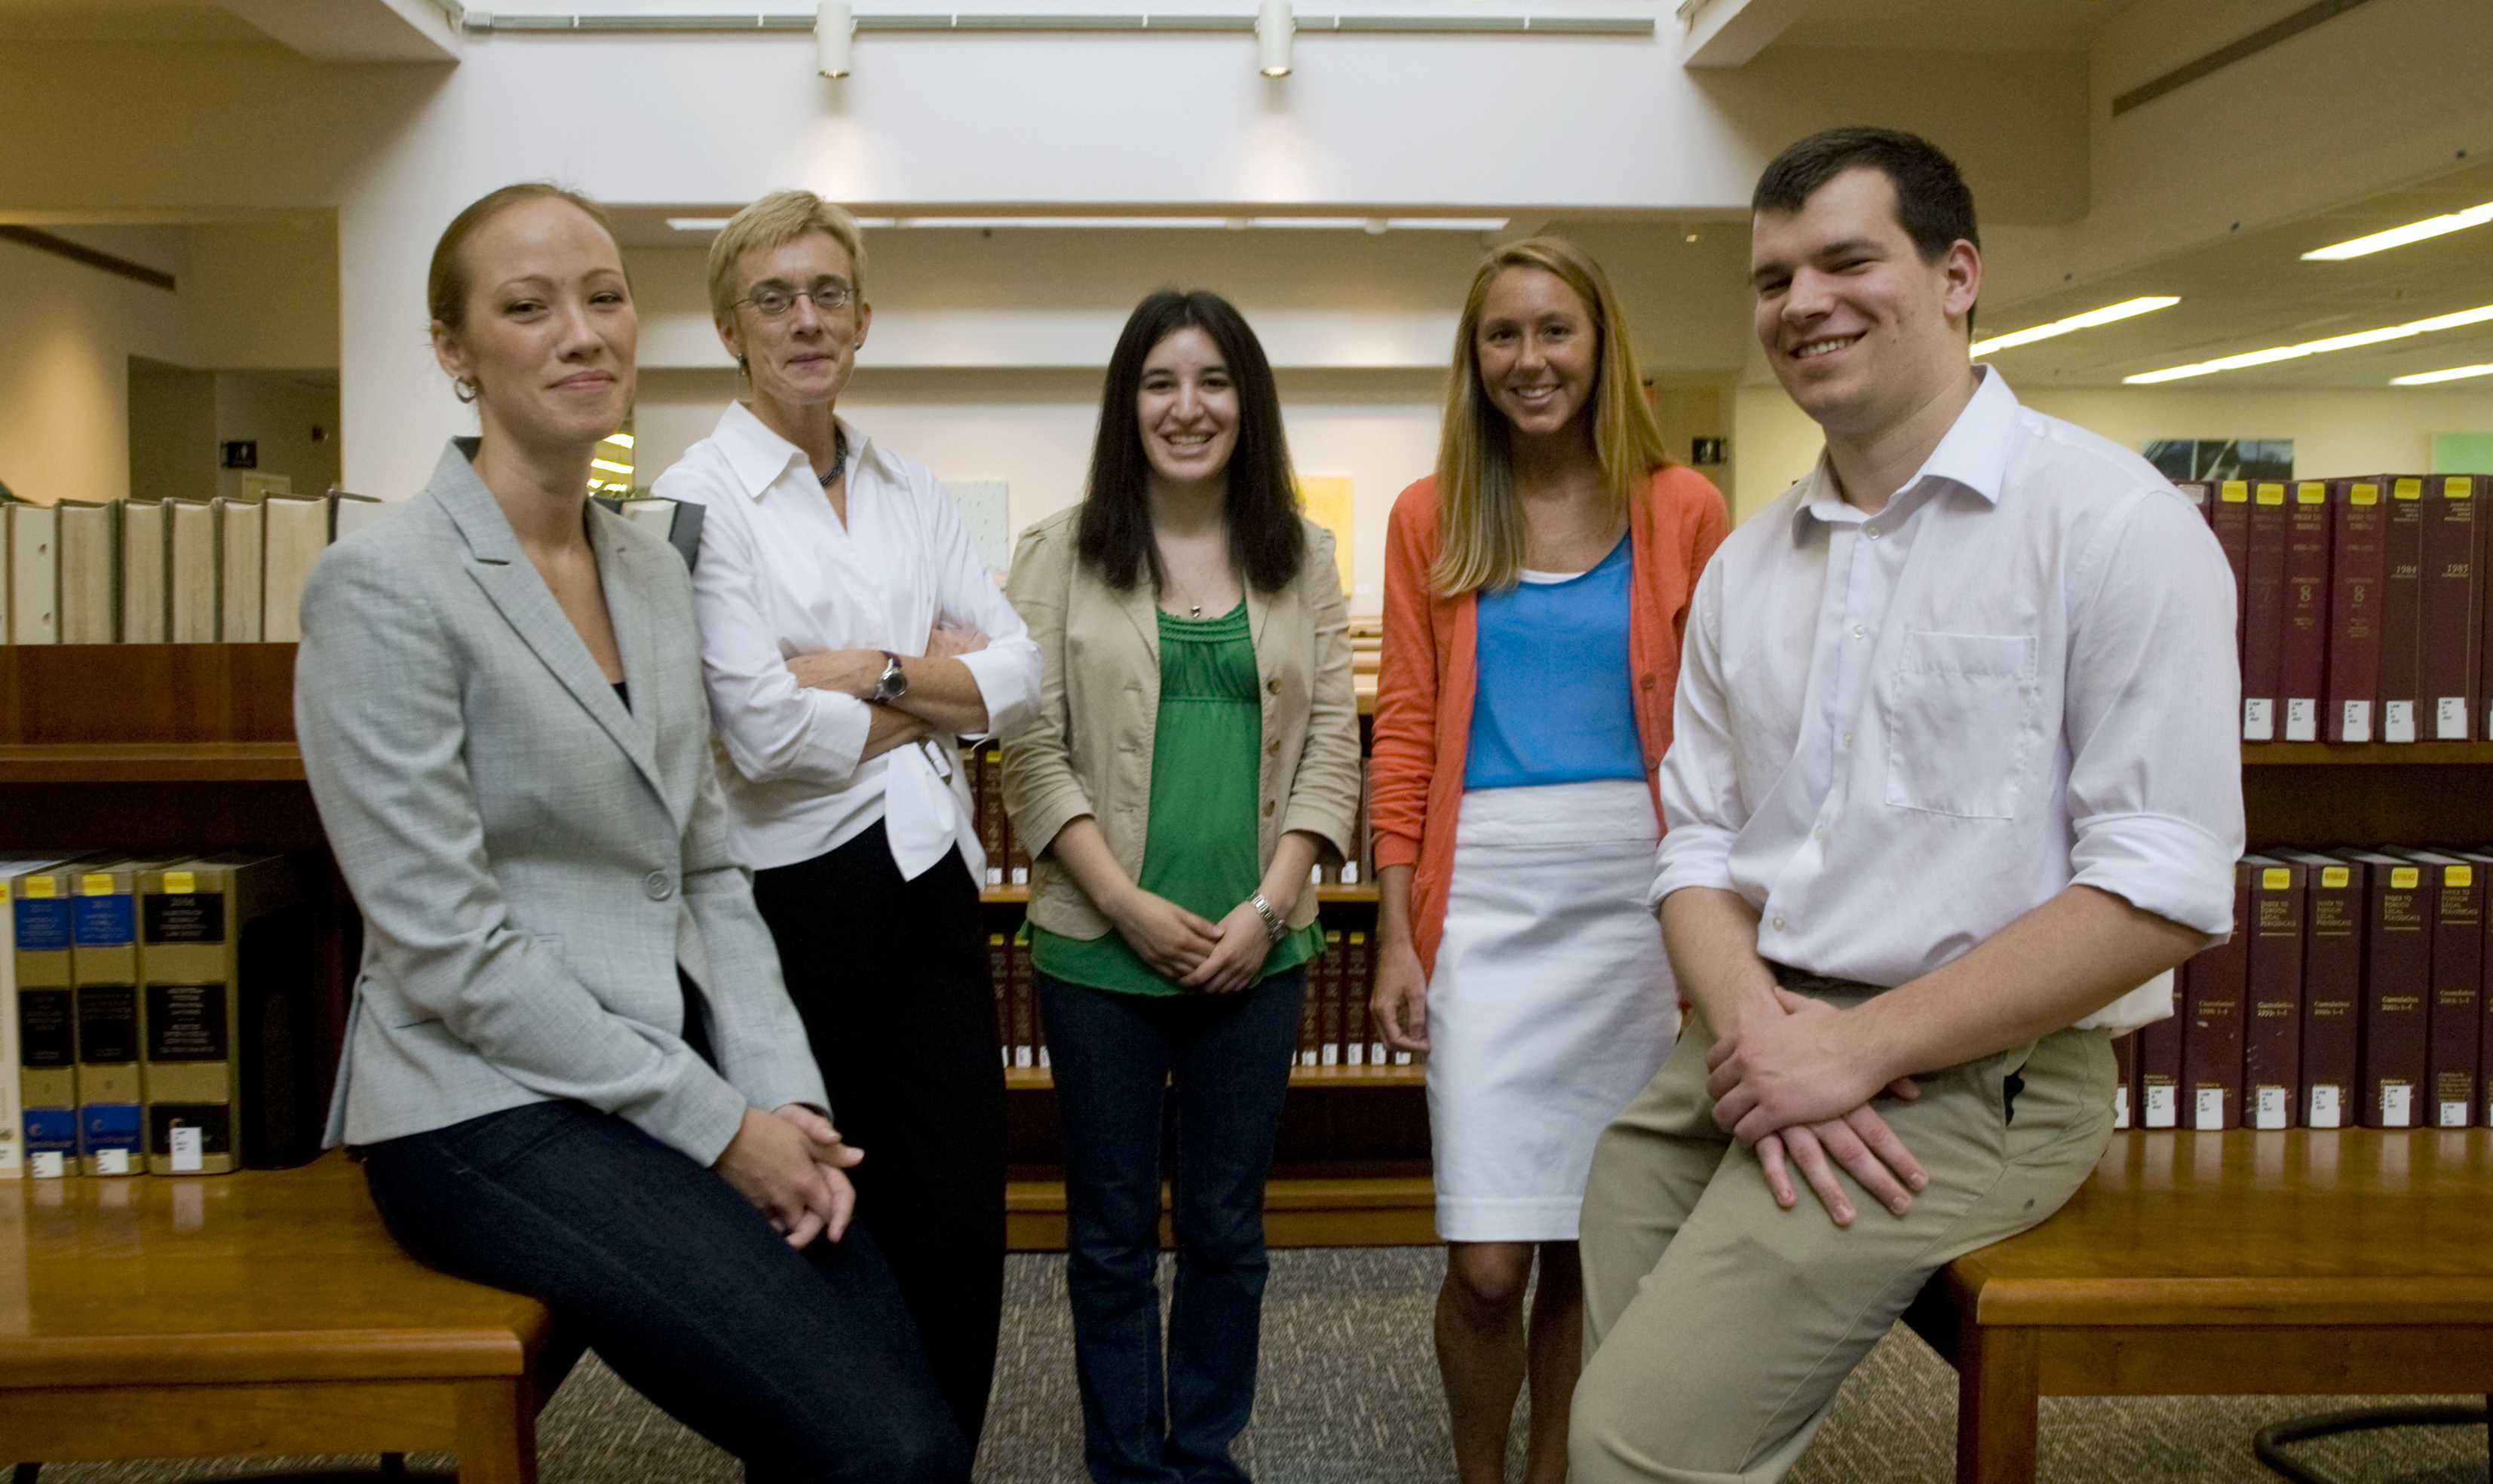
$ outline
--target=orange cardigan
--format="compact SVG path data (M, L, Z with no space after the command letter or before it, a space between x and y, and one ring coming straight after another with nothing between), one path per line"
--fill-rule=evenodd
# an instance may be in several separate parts
M1430 972L1444 922L1476 680L1476 602L1472 593L1450 599L1433 593L1427 579L1438 550L1437 502L1433 476L1414 482L1398 498L1390 516L1385 571L1383 644L1372 733L1370 817L1375 866L1414 865L1411 909L1414 943L1424 970ZM1636 684L1634 707L1650 789L1671 735L1672 705L1685 627L1697 578L1729 530L1724 497L1706 478L1682 466L1655 469L1647 498L1631 504L1632 573L1629 656Z

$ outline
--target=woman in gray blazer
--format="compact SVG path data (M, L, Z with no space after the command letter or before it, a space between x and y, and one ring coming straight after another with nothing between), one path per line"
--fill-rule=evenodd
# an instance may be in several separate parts
M1299 1027L1306 962L1322 946L1307 878L1320 851L1350 852L1359 787L1357 728L1344 604L1329 535L1298 514L1272 372L1250 329L1227 302L1201 291L1153 294L1131 316L1111 360L1085 501L1024 535L1007 588L1043 656L1038 721L1004 746L1006 807L1034 857L1029 918L1066 1149L1069 1279L1089 1469L1096 1481L1245 1480L1229 1450L1251 1410L1265 1268L1260 1204ZM1163 1365L1155 1281L1163 1105L1175 1101L1178 1265Z
M836 1133L744 873L730 861L711 761L688 576L672 548L586 500L593 446L620 422L632 396L637 320L618 252L598 207L549 185L493 192L454 219L435 252L429 293L436 356L480 413L481 437L457 440L403 513L330 549L306 589L294 707L306 770L334 851L366 921L366 944L329 1134L358 1149L382 1218L412 1254L448 1272L541 1298L633 1386L745 1461L752 1479L966 1480L969 1453L935 1390L887 1271L861 1231L848 1233L850 1150Z

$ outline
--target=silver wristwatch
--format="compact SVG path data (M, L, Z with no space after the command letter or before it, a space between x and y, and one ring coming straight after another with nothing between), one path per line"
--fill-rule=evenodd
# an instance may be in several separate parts
M883 651L886 662L875 688L866 699L879 703L888 703L896 700L907 693L909 682L899 655L891 651Z
M1248 903L1257 913L1262 920L1269 938L1277 943L1285 935L1288 929L1283 920L1273 908L1263 893L1258 891L1250 898Z

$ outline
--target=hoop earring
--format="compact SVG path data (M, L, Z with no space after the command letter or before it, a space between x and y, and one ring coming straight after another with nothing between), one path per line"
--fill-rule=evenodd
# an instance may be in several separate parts
M477 380L471 377L454 379L453 387L454 397L463 404L473 404L481 394L481 387Z

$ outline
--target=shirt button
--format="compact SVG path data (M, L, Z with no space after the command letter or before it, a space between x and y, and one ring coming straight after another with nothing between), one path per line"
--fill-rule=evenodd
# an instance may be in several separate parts
M674 886L668 875L662 871L652 871L644 880L646 893L653 900L665 900L673 894Z
M1866 638L1867 630L1865 625L1855 623L1851 630L1852 637L1856 639Z
M1783 931L1786 927L1786 918L1778 914L1772 921L1772 927L1777 931Z
M1847 729L1843 735L1842 741L1845 747L1849 748L1854 744L1855 733L1851 730Z
M1827 840L1829 833L1824 826L1819 826L1814 832L1815 838L1821 843Z
M1882 533L1881 529L1874 525L1865 528L1865 534L1871 539L1877 539Z

